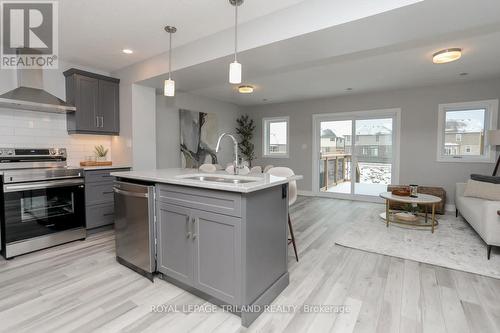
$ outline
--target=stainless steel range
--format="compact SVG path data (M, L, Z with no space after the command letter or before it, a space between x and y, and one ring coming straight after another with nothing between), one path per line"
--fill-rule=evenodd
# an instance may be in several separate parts
M86 239L85 221L84 182L83 169L67 167L67 153L65 148L29 149L0 148L0 176L1 192L0 209L1 227L0 231L3 256L8 259L26 253L79 239Z

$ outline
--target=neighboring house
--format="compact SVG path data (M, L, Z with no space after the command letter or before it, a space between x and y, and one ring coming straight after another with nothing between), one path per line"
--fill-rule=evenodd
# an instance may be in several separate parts
M484 148L484 131L482 127L469 119L463 119L459 120L449 120L446 122L445 137L445 155L455 156L468 155L481 155Z
M322 130L321 141L321 153L326 154L342 154L346 153L346 147L345 138L338 136L330 129Z
M364 125L357 128L356 132L355 141L357 156L360 161L367 162L372 162L389 163L392 158L392 130L384 126L378 125ZM337 136L332 129L327 129L322 131L321 142L321 153L352 154L352 135L345 135L341 137Z

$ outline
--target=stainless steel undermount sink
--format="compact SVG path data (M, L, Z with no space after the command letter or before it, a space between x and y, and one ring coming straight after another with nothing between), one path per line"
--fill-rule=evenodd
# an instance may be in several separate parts
M231 177L209 176L195 175L197 176L190 176L182 177L183 179L194 180L205 182L214 182L218 183L235 184L241 184L250 183L258 181L258 179L239 178Z

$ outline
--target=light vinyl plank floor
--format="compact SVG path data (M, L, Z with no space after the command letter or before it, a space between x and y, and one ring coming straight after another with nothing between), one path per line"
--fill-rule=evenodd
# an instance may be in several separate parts
M300 198L290 211L297 241L300 263L296 263L291 250L289 258L290 284L275 300L274 305L292 306L337 305L350 309L345 313L264 313L248 329L241 327L239 317L219 310L207 313L157 313L152 311L152 305L209 305L205 301L160 279L153 283L115 262L113 231L108 231L93 235L86 240L71 243L19 257L9 261L0 259L0 332L7 332L267 332L416 332L500 332L500 280L391 257L335 246L335 239L350 223L383 210L382 205L321 198Z

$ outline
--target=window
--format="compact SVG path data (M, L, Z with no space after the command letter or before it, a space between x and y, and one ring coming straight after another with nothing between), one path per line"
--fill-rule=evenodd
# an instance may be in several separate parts
M441 162L486 162L491 163L495 161L495 147L488 146L487 137L487 131L497 129L498 100L482 101L439 105L438 141L437 160Z
M289 127L288 129L289 121L289 117L279 117L275 118L263 118L263 157L288 157L289 153Z

